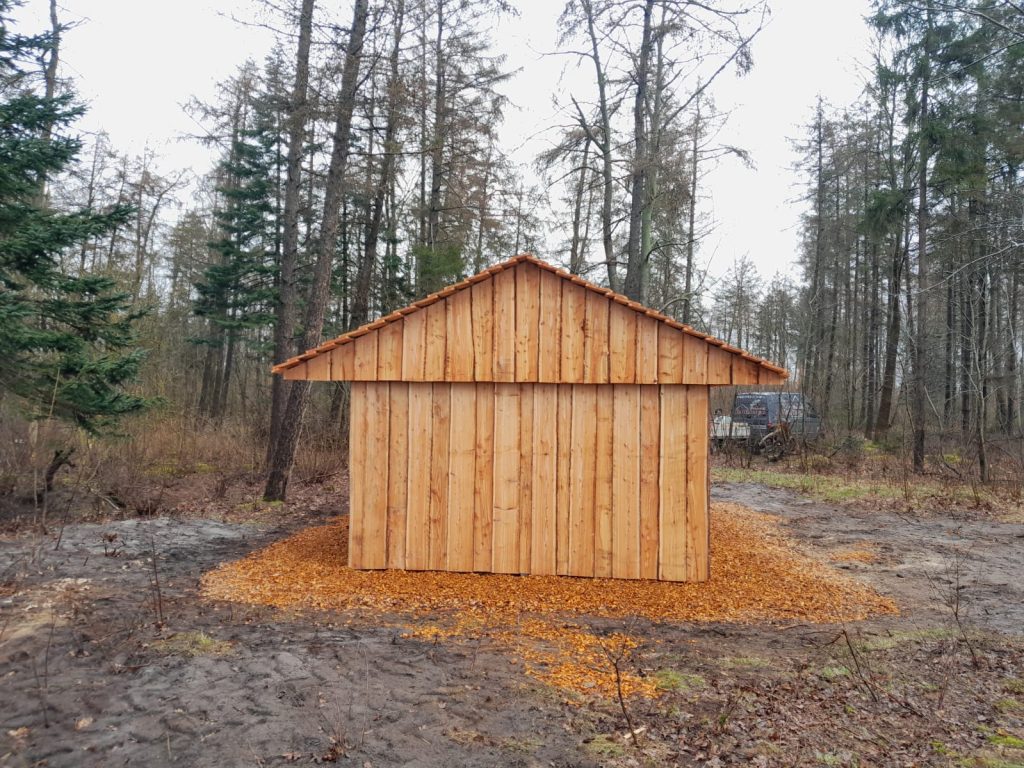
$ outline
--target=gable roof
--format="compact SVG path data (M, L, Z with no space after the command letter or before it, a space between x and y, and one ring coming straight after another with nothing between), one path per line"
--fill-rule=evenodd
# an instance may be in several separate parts
M694 329L626 297L547 264L531 254L521 254L274 366L273 371L291 379L325 380L462 381L585 383L781 384L788 376L787 370Z

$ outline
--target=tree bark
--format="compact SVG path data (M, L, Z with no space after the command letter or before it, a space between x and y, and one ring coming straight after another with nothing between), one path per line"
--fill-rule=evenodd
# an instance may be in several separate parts
M320 342L330 290L332 264L338 236L339 218L344 191L344 178L348 163L353 114L368 13L368 0L355 0L352 23L345 59L337 105L331 157L326 182L320 239L307 308L302 346L310 349ZM280 430L280 439L274 452L263 497L269 501L284 499L297 445L310 382L298 381L291 386Z

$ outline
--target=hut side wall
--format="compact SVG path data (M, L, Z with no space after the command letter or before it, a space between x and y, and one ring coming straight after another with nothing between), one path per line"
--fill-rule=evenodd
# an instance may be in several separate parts
M350 453L350 566L365 569L389 568L701 581L709 576L708 481L708 390L706 386L614 384L353 382Z

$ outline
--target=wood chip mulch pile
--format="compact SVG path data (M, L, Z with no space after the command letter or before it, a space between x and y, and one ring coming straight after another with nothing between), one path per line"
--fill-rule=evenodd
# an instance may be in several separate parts
M658 695L653 681L628 670L631 655L643 642L627 629L609 634L583 626L587 616L629 621L637 617L658 622L764 622L797 621L823 623L861 620L873 615L898 613L895 602L801 551L779 531L778 521L734 504L714 504L711 513L712 579L704 584L539 576L390 571L358 571L347 568L347 517L301 532L233 563L227 563L203 576L203 592L207 598L270 606L357 611L357 615L399 614L409 628L406 637L459 641L486 638L518 654L530 675L571 693L615 695L614 660L618 658L625 695Z

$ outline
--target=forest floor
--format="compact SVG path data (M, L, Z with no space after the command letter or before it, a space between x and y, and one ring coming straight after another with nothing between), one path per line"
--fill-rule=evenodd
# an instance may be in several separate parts
M344 480L298 487L287 505L263 505L244 482L226 489L194 476L168 486L160 517L80 521L71 513L63 529L41 534L9 522L0 545L0 766L180 765L237 766L324 763L358 766L481 766L842 765L1024 766L1024 526L990 510L966 511L937 504L899 510L860 499L835 504L791 490L744 482L715 483L712 497L773 515L800 549L896 600L901 613L849 624L628 622L628 631L643 640L623 661L631 672L655 681L655 696L570 695L525 674L523 660L490 642L409 633L409 617L373 612L281 609L207 600L200 596L200 579L213 569L344 512ZM625 620L592 618L594 631L622 632Z

